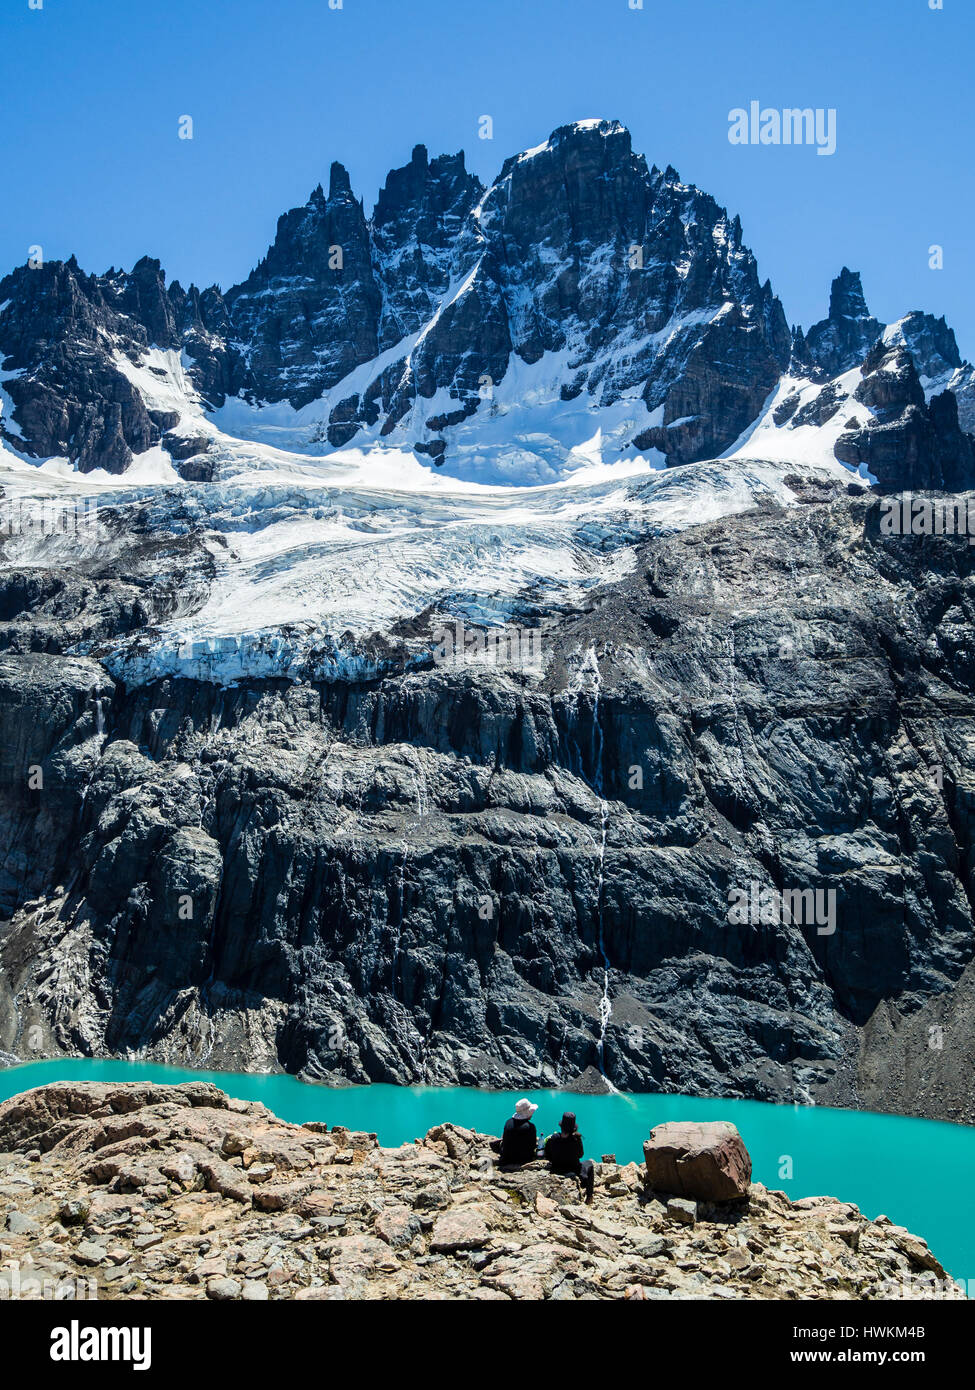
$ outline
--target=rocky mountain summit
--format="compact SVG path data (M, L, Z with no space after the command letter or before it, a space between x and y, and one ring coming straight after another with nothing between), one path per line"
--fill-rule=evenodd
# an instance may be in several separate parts
M924 1242L882 1216L871 1222L854 1205L829 1197L790 1198L753 1183L735 1201L709 1202L674 1196L650 1186L643 1167L606 1158L598 1164L594 1202L584 1205L575 1179L551 1173L543 1161L505 1172L496 1168L488 1137L445 1122L412 1143L384 1149L373 1135L320 1124L286 1125L260 1105L232 1100L212 1085L46 1085L0 1104L0 1281L16 1281L16 1297L96 1297L103 1300L575 1300L964 1298Z
M836 377L859 366L880 336L885 326L869 313L859 274L844 267L831 286L828 318L813 325L799 342L804 343L806 359L827 378Z
M74 262L19 270L0 282L0 347L14 411L4 424L10 444L37 458L62 454L83 469L104 468L115 474L159 439L179 462L187 450L170 412L140 410L129 377L148 347L180 353L192 392L212 407L238 395L255 404L285 402L297 412L321 398L318 438L336 447L358 436L409 442L422 455L440 460L453 427L477 412L491 418L495 390L509 374L549 358L558 400L570 401L584 392L601 406L625 399L634 425L630 440L678 462L719 454L750 422L789 359L789 337L783 312L742 241L741 224L671 169L648 168L619 122L587 121L558 129L544 145L508 160L489 190L465 170L463 154L431 159L420 145L407 166L391 172L369 221L342 165L332 164L328 193L316 187L307 204L280 217L274 244L245 282L226 291L166 288L157 261L141 260L130 275L85 276ZM56 410L54 381L72 405Z
M844 377L861 369L883 335L899 344L924 383L927 400L946 392L958 399L963 429L975 419L975 379L945 322L916 312L887 329L867 309L859 274L844 268L833 285L827 319L790 335L781 305L743 241L741 222L672 169L647 165L618 121L588 120L559 128L542 145L507 159L488 189L466 170L463 153L430 158L424 145L388 177L369 218L339 162L304 205L281 216L271 247L244 282L225 291L168 285L158 262L145 257L129 272L84 273L74 260L23 266L0 281L0 359L8 401L0 426L7 449L28 459L64 458L80 470L120 474L159 446L184 479L211 478L220 466L209 421L225 419L229 432L291 444L317 455L341 448L404 449L456 476L516 483L551 481L575 463L572 452L599 429L609 456L643 454L670 465L717 457L753 428L776 387L817 384L821 403L799 419L824 424L856 390ZM872 468L884 486L920 486L941 473L926 458L943 447L959 454L964 485L975 482L975 466L949 409L938 405L926 424L921 467L894 463L885 442L837 450L835 457ZM833 439L823 437L824 457L832 457ZM785 419L780 446L796 422Z
M970 485L975 457L972 438L960 427L958 400L950 389L933 396L928 403L911 355L902 338L889 342L879 339L862 364L862 377L853 398L871 408L872 417L864 427L851 419L835 446L836 457L852 466L863 467L873 476L903 478L911 487L920 491L935 490L958 492Z
M179 412L149 405L134 376L136 366L151 349L183 351L194 356L194 376L212 392L231 389L237 367L223 346L230 326L219 291L184 291L176 280L167 286L159 262L144 257L128 273L112 269L100 276L84 274L73 257L68 261L21 267L0 282L0 353L5 387L13 408L0 416L0 428L12 449L34 458L65 456L84 473L99 468L117 475L165 435L178 457L181 446L167 434L179 423Z

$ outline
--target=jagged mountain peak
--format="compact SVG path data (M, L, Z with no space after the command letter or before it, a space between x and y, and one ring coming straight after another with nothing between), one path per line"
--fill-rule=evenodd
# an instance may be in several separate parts
M939 318L915 309L888 327L884 334L886 341L902 343L911 351L922 377L936 378L962 367L963 362L954 333L943 316Z
M557 127L543 144L510 157L488 190L466 168L463 153L431 156L417 143L407 164L390 172L368 221L342 164L332 165L327 195L319 184L305 204L280 216L272 245L245 280L222 296L166 287L161 268L147 260L117 282L112 306L136 319L132 351L138 356L139 342L192 349L191 377L201 396L218 407L229 393L252 404L285 402L296 411L321 402L309 439L333 445L390 443L449 464L453 438L464 420L497 418L499 397L521 408L527 395L549 420L580 400L578 426L551 437L520 409L512 428L530 432L547 461L511 481L540 481L571 461L573 436L589 439L597 425L589 409L615 408L614 449L654 449L673 463L718 452L746 423L788 359L788 336L781 308L741 240L741 223L669 167L651 173L620 121L592 118ZM58 435L36 448L78 458L78 441ZM112 468L126 455L125 443L144 445L146 431L127 439L124 412L119 446L113 445ZM509 448L500 436L480 469ZM531 385L521 380L524 366L543 372ZM372 365L370 375L351 385L353 374ZM721 412L709 408L711 395L721 396Z
M646 168L642 157L633 156L630 131L617 120L592 118L558 126L539 144L511 155L504 160L493 188L506 185L517 170L520 180L538 174L548 161L553 161L557 167L567 167L570 171L617 168L635 157Z
M555 128L541 146L535 147L537 151L562 145L601 139L607 139L619 142L627 149L631 148L631 136L627 127L616 118L592 117L563 124ZM521 154L530 154L534 150L528 149Z
M349 174L344 165L337 161L333 161L330 166L329 189L329 201L336 199L343 196L353 197L350 178Z
M849 270L845 265L831 284L829 312L828 317L833 320L844 318L858 320L871 318L863 290L860 272Z
M458 232L460 222L472 209L484 188L476 176L467 171L464 152L445 153L430 159L425 145L417 143L407 164L390 170L376 201L370 224L380 234L406 216L414 218L418 224L411 228L417 239L433 246Z
M883 339L889 344L898 344L908 351L915 364L924 393L929 402L949 391L957 403L960 427L968 433L975 434L975 367L961 356L954 333L943 316L939 317L914 310L886 328Z
M844 267L831 284L828 316L811 327L805 335L804 359L808 367L830 377L839 375L861 364L866 354L883 332L885 325L870 314L863 290L860 273Z
M20 452L118 470L161 438L182 469L186 448L200 446L202 428L167 437L181 397L219 409L231 396L233 427L260 441L266 418L275 441L302 452L338 448L410 450L465 478L536 483L564 476L594 437L605 460L640 452L658 463L683 463L720 455L745 433L786 371L820 388L861 364L886 330L869 312L859 272L844 266L831 285L829 315L806 332L788 329L781 304L745 242L741 221L669 165L649 167L618 119L590 118L560 125L540 144L508 157L487 189L467 168L463 151L432 156L416 142L406 163L389 171L369 218L338 160L302 205L281 214L271 245L246 279L226 292L169 284L158 260L143 255L130 270L87 277L74 259L7 276L0 336L10 400L1 427ZM957 395L964 429L975 423L975 370L963 363L946 322L915 311L886 332L910 353L927 399L948 388ZM149 368L183 382L165 401L129 379L149 349L177 353L179 363ZM856 387L849 383L813 404L776 403L787 421L822 423ZM76 410L55 405L69 377L79 398ZM80 358L98 367L78 378Z
M878 339L864 360L855 399L871 411L865 424L846 429L836 444L836 456L852 466L863 467L883 486L916 490L938 489L957 490L970 485L975 467L972 438L960 428L958 404L950 390L927 397L913 355L904 339Z
M612 406L630 391L644 406L631 409L633 427L619 444L656 449L674 462L713 453L733 438L731 418L743 425L788 358L788 331L770 286L761 287L754 258L740 242L740 222L672 170L651 172L619 121L594 120L558 127L545 142L506 159L498 177L479 199L470 225L458 240L451 279L454 291L398 365L387 368L357 405L358 422L384 417L380 435L448 462L452 439L472 415L487 419L499 408L495 389L512 374L521 382L523 364L538 368L528 389L536 403L591 399L597 406ZM750 361L737 380L721 365L729 418L717 423L702 408L703 379L714 371L710 355L723 334L732 358L740 349ZM355 423L344 401L329 440L346 443ZM678 405L666 403L677 378L688 377ZM483 382L490 383L491 399L483 399ZM436 396L436 410L423 404Z

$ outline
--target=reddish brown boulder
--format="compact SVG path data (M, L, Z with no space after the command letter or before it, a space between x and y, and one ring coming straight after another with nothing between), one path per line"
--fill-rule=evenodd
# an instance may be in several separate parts
M736 1127L728 1122L672 1122L653 1128L644 1148L648 1184L653 1190L703 1201L720 1202L747 1198L751 1176L751 1159Z

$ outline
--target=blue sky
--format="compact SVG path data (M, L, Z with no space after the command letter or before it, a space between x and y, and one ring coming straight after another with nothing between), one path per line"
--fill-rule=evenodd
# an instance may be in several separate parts
M807 325L825 312L830 279L844 263L861 270L871 310L888 321L915 307L948 316L964 355L975 356L972 62L975 52L975 0L944 0L940 12L922 0L647 0L641 11L625 0L344 0L340 11L321 0L46 0L38 11L25 0L2 0L0 27L3 216L0 220L0 273L26 260L29 245L40 244L47 259L75 253L87 270L130 264L145 252L159 257L171 278L227 286L245 275L267 247L279 213L304 200L335 158L345 163L369 210L389 166L404 164L418 141L434 152L466 150L469 166L489 181L508 154L538 143L557 125L586 116L616 116L631 129L635 148L660 165L670 164L741 216L747 239L791 319ZM755 99L765 106L836 107L839 148L831 158L806 147L735 147L728 142L728 112ZM177 139L179 116L193 115L194 140ZM477 139L478 117L493 116L494 140ZM928 247L944 246L944 270L928 269Z

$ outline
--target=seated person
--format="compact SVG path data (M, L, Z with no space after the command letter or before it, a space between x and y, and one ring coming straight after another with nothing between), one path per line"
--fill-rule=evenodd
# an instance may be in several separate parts
M544 1145L544 1155L554 1172L574 1175L579 1178L584 1191L586 1204L592 1204L594 1187L594 1163L583 1158L584 1149L582 1136L578 1129L575 1113L566 1111L562 1117L559 1131L550 1136Z
M517 1102L513 1116L506 1121L499 1147L499 1163L503 1166L520 1166L533 1160L537 1157L538 1139L536 1129L531 1118L538 1106L523 1098Z

